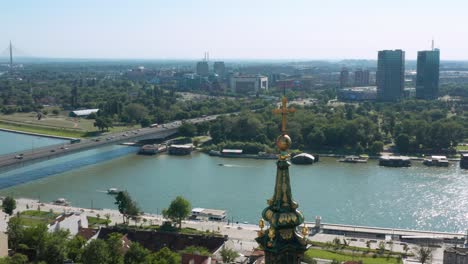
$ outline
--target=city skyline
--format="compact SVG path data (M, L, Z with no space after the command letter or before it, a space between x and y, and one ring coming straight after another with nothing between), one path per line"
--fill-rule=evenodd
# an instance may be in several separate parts
M441 5L431 1L413 1L409 3L399 0L388 3L365 0L359 0L351 3L336 0L327 2L307 1L282 2L278 1L241 1L221 3L211 0L198 1L196 5L186 2L179 2L139 0L130 2L105 0L97 3L87 0L73 3L51 0L38 2L27 0L23 1L3 3L6 11L0 18L2 24L7 25L0 37L0 43L6 47L10 40L24 52L35 57L66 58L139 59L202 59L204 52L209 51L212 61L226 59L335 60L346 59L377 59L378 50L402 49L406 52L408 60L416 60L418 51L430 49L432 37L437 47L443 50L441 60L468 60L467 30L463 28L464 20L463 11L468 4L460 0L448 0Z

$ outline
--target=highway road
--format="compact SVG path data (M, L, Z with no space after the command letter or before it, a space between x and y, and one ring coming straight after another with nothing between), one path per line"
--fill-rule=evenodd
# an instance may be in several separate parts
M53 145L15 153L5 154L0 156L0 172L4 172L9 170L28 165L33 163L58 157L77 152L114 144L125 142L134 142L146 139L163 139L177 133L179 125L182 125L182 121L176 121L164 124L161 124L156 127L141 128L139 129L116 133L106 133L98 137L86 139L80 139L81 142ZM195 124L198 123L211 121L217 118L219 115L209 116L185 120L184 122Z

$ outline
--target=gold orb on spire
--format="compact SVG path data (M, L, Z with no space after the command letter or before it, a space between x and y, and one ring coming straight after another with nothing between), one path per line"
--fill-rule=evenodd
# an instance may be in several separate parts
M290 137L286 134L281 134L277 139L276 144L279 150L282 151L287 151L291 145L292 143L292 141Z

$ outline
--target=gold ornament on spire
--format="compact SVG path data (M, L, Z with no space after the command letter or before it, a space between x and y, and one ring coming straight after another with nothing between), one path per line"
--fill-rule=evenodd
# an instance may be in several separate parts
M286 134L287 115L296 111L293 107L289 108L287 106L287 98L284 96L282 99L282 103L280 107L278 109L274 109L272 113L279 114L282 116L281 125L281 134L277 139L276 143L278 148L280 151L280 159L282 160L286 160L289 156L286 152L289 148L291 146L292 142L291 138Z
M282 106L281 104L280 108L276 109L273 110L273 113L282 115L282 126L281 130L282 134L286 134L286 123L287 119L286 118L287 114L292 113L293 113L296 111L293 107L289 108L287 108L287 98L284 96L282 99Z

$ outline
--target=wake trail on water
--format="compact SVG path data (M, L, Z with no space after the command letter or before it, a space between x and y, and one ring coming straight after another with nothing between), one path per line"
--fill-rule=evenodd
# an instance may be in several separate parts
M247 166L243 165L229 164L220 164L222 163L218 164L219 166L226 167L232 167L247 168L256 168L256 166Z

